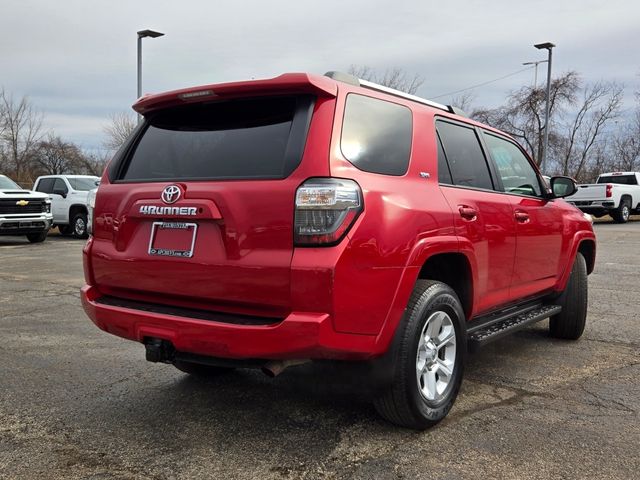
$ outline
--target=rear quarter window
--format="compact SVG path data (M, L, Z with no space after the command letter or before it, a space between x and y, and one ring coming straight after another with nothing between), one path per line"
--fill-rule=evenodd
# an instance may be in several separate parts
M340 146L343 156L360 170L374 173L400 176L407 172L410 157L412 134L412 113L410 109L401 105L357 94L348 94L346 101Z

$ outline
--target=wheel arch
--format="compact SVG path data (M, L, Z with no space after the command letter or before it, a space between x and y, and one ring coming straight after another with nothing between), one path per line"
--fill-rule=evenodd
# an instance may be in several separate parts
M624 200L628 200L628 202L629 208L633 208L633 200L631 195L627 193L628 194L625 194L621 195L620 202L620 206Z
M427 258L420 270L417 279L432 280L439 281L446 284L454 290L460 300L466 319L470 318L473 307L473 285L471 265L467 257L462 252L452 252L448 253L440 253Z
M562 274L559 279L554 290L561 293L566 287L577 254L580 253L584 256L587 266L587 273L589 274L593 272L595 266L596 250L596 245L595 236L592 232L584 231L580 231L575 234L567 263L562 270Z
M75 215L79 213L83 213L86 215L88 214L88 210L86 206L87 205L79 204L74 204L69 207L69 223L71 224Z
M587 274L591 274L593 272L595 265L595 257L596 245L594 240L588 239L584 239L579 243L578 248L578 252L582 254L586 261L587 267Z
M460 252L458 238L451 236L417 243L414 247L408 263L403 272L391 307L376 339L376 353L381 354L387 351L402 319L410 297L417 281L423 279L437 280L447 284L454 290L460 299L467 321L473 313L473 279L475 278L474 259L468 257L467 252ZM456 269L442 268L452 262ZM460 278L455 279L456 273L460 273Z

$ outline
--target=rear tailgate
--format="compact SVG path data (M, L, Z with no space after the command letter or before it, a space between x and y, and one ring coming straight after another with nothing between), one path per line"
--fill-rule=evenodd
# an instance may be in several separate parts
M103 293L115 296L189 307L258 315L285 316L290 310L290 265L293 252L293 220L295 191L304 180L312 176L328 175L328 157L334 104L332 96L301 95L297 89L295 94L285 91L252 97L230 98L154 110L128 153L110 169L110 177L102 183L96 200L94 241L91 256L93 280Z
M577 192L573 195L566 197L566 200L570 202L583 201L602 200L606 200L606 184L581 184L583 185L578 185Z

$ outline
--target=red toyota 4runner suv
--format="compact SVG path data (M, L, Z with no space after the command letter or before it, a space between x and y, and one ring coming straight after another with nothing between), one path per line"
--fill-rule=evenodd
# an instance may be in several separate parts
M576 184L568 177L553 177L548 185L519 145L501 132L460 115L458 110L332 71L328 75L286 74L273 79L211 85L143 97L133 106L145 119L106 169L95 201L93 233L84 250L85 285L82 290L83 309L100 329L145 344L148 361L171 363L191 374L216 374L237 366L257 366L275 375L289 364L321 359L370 362L380 385L373 401L380 414L395 424L420 429L433 425L447 415L459 391L466 352L533 322L549 318L551 336L575 340L583 333L587 307L587 276L595 265L595 237L590 222L575 208L559 198L574 193Z

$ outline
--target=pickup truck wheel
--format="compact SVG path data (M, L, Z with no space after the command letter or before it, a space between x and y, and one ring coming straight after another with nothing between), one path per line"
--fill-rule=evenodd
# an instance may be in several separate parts
M622 199L618 208L612 211L611 215L615 222L620 223L625 223L629 220L630 214L630 204L629 200L625 198L626 199Z
M48 231L43 231L43 232L28 234L26 235L29 242L34 243L40 243L45 241L47 237Z
M71 225L57 225L58 229L60 234L64 236L68 236L72 234L73 232Z
M419 430L433 426L446 416L454 403L461 385L466 347L466 341L464 325L464 313L456 293L448 286L440 282L420 279L416 284L403 319L399 327L399 337L392 348L393 364L393 378L390 385L374 403L376 409L382 417L397 425Z
M200 377L212 377L230 372L235 369L231 367L219 367L177 360L172 364L179 370L188 374Z
M558 314L551 317L549 322L550 334L556 338L576 340L581 336L584 330L586 321L588 296L588 287L586 262L582 254L578 252L575 259L567 286L555 303L562 306L562 311Z
M77 238L83 239L88 237L87 224L87 215L84 213L79 213L74 216L72 223L73 235Z

